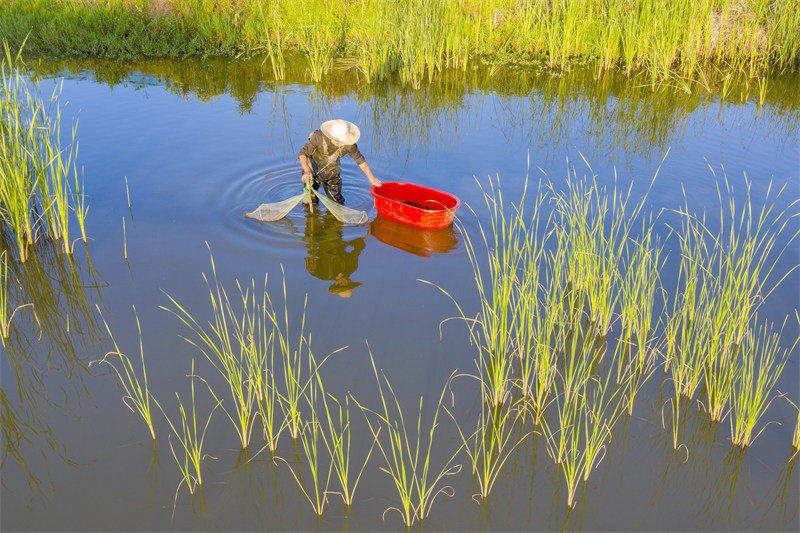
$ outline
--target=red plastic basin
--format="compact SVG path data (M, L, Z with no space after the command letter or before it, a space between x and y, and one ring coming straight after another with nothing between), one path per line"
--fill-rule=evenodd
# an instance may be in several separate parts
M454 195L428 187L404 182L386 182L377 187L371 186L370 193L375 199L376 208L379 215L394 221L421 229L441 229L449 226L452 222L455 212L460 205L460 200Z

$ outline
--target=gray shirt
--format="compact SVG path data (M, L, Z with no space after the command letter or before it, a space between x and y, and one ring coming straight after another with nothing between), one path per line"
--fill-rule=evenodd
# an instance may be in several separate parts
M320 130L315 130L309 137L308 141L301 149L298 155L304 155L311 158L314 164L312 167L315 173L323 170L325 174L332 175L340 173L339 159L346 154L351 156L356 163L360 165L366 161L365 157L361 153L355 143L350 145L344 145L340 147L336 147L330 139Z

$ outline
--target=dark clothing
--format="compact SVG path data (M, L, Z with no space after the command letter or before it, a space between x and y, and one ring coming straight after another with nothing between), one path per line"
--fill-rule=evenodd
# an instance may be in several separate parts
M320 130L316 130L309 135L309 141L302 147L298 155L304 155L312 160L311 164L314 175L319 177L321 182L325 183L327 177L340 176L341 171L339 160L342 156L346 154L351 156L355 162L359 165L365 162L365 158L358 149L357 144L345 145L341 147L336 147L330 139Z
M329 175L325 175L325 179L320 178L322 174L315 174L312 185L315 191L319 190L320 185L322 185L327 196L339 204L344 204L345 200L342 194L342 182L340 174ZM315 196L313 200L316 205L318 200Z

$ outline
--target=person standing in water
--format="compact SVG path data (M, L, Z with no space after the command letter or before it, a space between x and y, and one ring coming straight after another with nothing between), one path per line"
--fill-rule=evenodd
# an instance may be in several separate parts
M298 156L302 169L302 179L304 183L310 183L315 191L322 185L328 197L340 204L344 204L345 200L342 191L341 168L338 160L345 154L350 155L366 176L373 186L378 186L382 183L373 175L364 157L359 150L356 143L360 137L359 128L353 123L339 119L323 122L318 130L311 133L307 142L301 149Z

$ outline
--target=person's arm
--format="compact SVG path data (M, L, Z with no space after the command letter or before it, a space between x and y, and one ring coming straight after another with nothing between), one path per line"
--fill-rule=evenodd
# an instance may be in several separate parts
M373 186L381 186L381 181L374 177L369 166L365 160L359 166Z
M353 144L348 151L349 154L358 165L366 176L372 185L377 187L381 185L381 182L373 175L369 166L366 161L365 157L361 153L356 144Z
M313 173L311 167L308 162L308 159L306 155L301 152L298 157L302 170L302 174L301 178L304 183L308 183L313 177Z
M302 171L301 179L305 184L311 181L313 177L313 172L308 160L308 158L315 148L315 132L309 136L309 140L307 142L301 149L298 155Z

